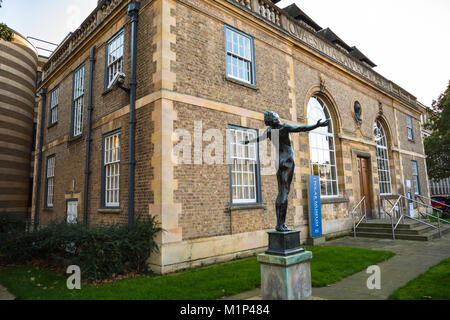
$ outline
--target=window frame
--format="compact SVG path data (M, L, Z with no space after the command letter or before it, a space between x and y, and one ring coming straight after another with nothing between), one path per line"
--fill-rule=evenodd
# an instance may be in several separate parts
M407 134L408 140L413 141L415 140L414 135L414 131L413 118L411 115L407 114L406 115L406 122ZM411 137L410 135L411 132Z
M419 174L418 162L415 160L411 160L411 173L413 178L414 184L414 194L417 195L421 195L420 177ZM414 163L416 171L417 174L415 175L414 176L413 165ZM417 193L416 190L416 186L417 188ZM416 179L417 177L417 181Z
M49 112L48 127L50 127L58 123L58 115L59 103L60 91L60 87L61 86L57 85L50 91L49 96L50 97L49 102ZM58 103L54 106L52 106L53 100L53 93L56 92L57 90L57 95ZM56 109L56 120L54 121L52 121L52 117L54 109Z
M384 138L386 145L380 145L375 139L376 147L376 154L377 166L377 170L379 185L380 190L379 191L381 196L386 195L392 195L392 184L391 169L389 155L389 149L388 140L386 135L386 131L384 127L382 122L377 119L376 121L375 119L374 127L377 126L378 128L377 123L378 123L383 132ZM386 159L382 158L382 161L386 161L387 163L387 170L383 169L381 170L388 173L388 176L389 180L387 181L383 180L382 182L380 174L379 158L378 153L379 155L378 149L382 149L385 150L386 155ZM386 183L389 182L389 192L387 193L382 193L381 183ZM375 137L375 131L374 133L374 139Z
M53 208L54 206L54 201L55 197L54 196L55 184L56 158L56 154L54 154L47 156L46 161L45 186L44 205L44 208ZM48 191L49 183L49 179L53 179L52 199L52 203L50 206L48 203L48 198L49 194ZM49 172L48 173L49 165L49 161L50 159L54 159L53 170L53 176L50 177L48 176Z
M104 90L106 91L109 87L110 84L109 79L109 65L108 61L109 51L109 47L112 42L122 35L123 35L123 53L122 57L123 61L123 70L125 67L125 27L124 27L120 30L107 41L105 45L105 64L104 85Z
M330 179L332 180L325 179L325 182L331 182L332 187L334 190L333 184L334 180L336 183L336 193L329 195L322 195L322 183L324 180L320 178L320 163L319 166L319 179L321 186L321 198L328 199L339 198L339 183L338 168L338 164L336 160L336 139L334 127L332 120L330 124L332 133L323 134L312 131L309 132L308 135L309 155L310 153L309 161L311 169L311 174L314 175L314 167L312 161L312 147L316 150L321 152L325 151L324 149L312 146L311 139L311 135L322 135L333 138L333 150L328 149L328 153L333 152L334 165L330 163L330 167L334 167L335 170L336 180ZM309 104L312 98L316 99L323 108L321 109L326 108L327 113L329 114L329 118L332 119L332 115L325 101L321 98L315 95L311 95L308 101L307 108L307 121L309 125ZM331 173L331 177L332 179L332 171ZM324 113L326 118L325 111Z
M120 171L121 165L120 167L122 154L121 150L122 148L122 143L121 128L118 129L114 130L107 133L103 134L102 139L102 144L101 153L102 151L101 160L101 205L101 209L120 209L120 182L121 174L119 170L119 200L118 206L108 206L106 203L106 176L105 153L105 142L108 137L118 134L119 140L119 169Z
M254 202L246 202L242 201L234 202L233 195L232 165L231 143L230 130L253 131L256 137L259 137L259 131L256 129L229 124L227 128L227 146L228 150L229 172L229 186L230 202L230 206L233 207L257 205L261 205L262 203L261 179L260 170L259 138L255 143L255 147L256 159L254 176L255 178L255 192L256 198Z
M83 128L84 108L85 102L86 80L86 67L84 62L73 71L72 82L72 86L71 119L70 134L70 138L78 137L82 135L83 133ZM74 133L75 125L75 102L79 100L80 98L81 96L83 100L83 103L81 109L81 132L75 135ZM79 96L75 99L75 75L82 69L84 69L83 76L83 94Z
M224 24L224 32L225 58L224 63L225 61L225 77L234 81L242 82L244 84L256 87L255 61L254 39L252 36L234 28L231 26ZM234 32L250 40L251 60L251 69L250 67L251 75L251 81L248 81L229 75L229 71L227 61L228 52L227 45L227 30Z

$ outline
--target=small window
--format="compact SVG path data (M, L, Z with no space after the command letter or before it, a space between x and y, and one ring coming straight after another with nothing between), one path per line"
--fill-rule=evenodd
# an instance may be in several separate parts
M54 204L54 190L55 168L55 155L52 155L47 158L46 189L46 196L45 207L50 208L52 208Z
M420 195L421 194L420 189L420 184L418 166L417 161L413 160L411 162L412 173L414 184L414 192L416 195Z
M124 31L122 30L107 43L106 68L106 88L109 88L115 78L119 73L123 73L124 65Z
M225 29L226 55L226 75L230 78L254 85L255 81L254 65L253 38L241 32L226 26Z
M57 87L51 91L50 96L50 101L49 120L49 125L55 124L57 122L58 118L58 114L59 96L59 87Z
M115 132L104 136L103 143L103 207L120 207L120 132Z
M406 115L406 121L407 131L408 139L410 140L414 140L413 122L413 120L411 116L410 115Z
M229 127L228 131L229 137L230 163L230 168L231 200L232 204L243 204L260 203L260 198L259 175L258 154L258 146L257 142L246 145L239 143L244 140L251 140L257 137L257 130L237 127Z
M73 91L72 114L72 129L71 136L74 137L82 134L83 126L83 110L84 104L85 82L85 66L83 65L77 69L74 73L73 80Z

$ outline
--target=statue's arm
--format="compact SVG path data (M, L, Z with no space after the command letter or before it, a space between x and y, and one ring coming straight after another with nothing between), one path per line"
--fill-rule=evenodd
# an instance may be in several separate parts
M289 124L285 124L285 127L289 129L289 132L295 132L293 133L300 132L306 132L311 131L319 127L325 127L329 125L330 124L330 120L327 120L322 122L322 120L320 120L314 125L294 126Z
M270 135L270 133L269 129L265 129L267 130L260 136L250 140L247 140L241 141L241 143L246 144L254 143L259 141L263 141L267 139Z

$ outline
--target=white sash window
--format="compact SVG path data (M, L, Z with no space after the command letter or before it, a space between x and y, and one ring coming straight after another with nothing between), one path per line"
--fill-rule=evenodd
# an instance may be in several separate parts
M115 133L104 138L104 175L105 179L104 183L105 189L105 207L120 207L120 133Z

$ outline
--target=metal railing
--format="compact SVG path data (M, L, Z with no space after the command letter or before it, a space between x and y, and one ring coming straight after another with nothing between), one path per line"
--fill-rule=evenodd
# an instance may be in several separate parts
M353 230L354 232L354 236L356 239L356 229L361 223L364 219L367 223L367 214L365 198L366 198L365 195L353 209L351 213L353 217L353 222L354 226ZM355 213L357 209L362 205L360 204L364 204L364 211L361 210L361 217L356 224L355 219Z
M450 222L446 220L441 218L439 212L443 212L442 210L435 208L430 205L423 202L420 202L416 200L408 198L400 194L396 203L403 199L407 204L410 202L433 209L438 211L438 215L429 214L425 212L421 212L418 207L417 210L418 214L424 217L429 217L433 218L437 220L437 226L419 219L412 217L403 213L403 211L393 230L393 235L395 240L395 231L402 220L406 219L404 218L410 219L438 230L440 238L442 237L441 221L445 223L450 224Z
M448 208L450 208L450 205L448 205L446 204L432 199L418 194L417 194L414 196L419 197L419 199L425 199L430 201L430 203L434 202L444 206ZM441 210L433 207L434 210L443 211ZM421 200L422 203L427 204L425 203Z

